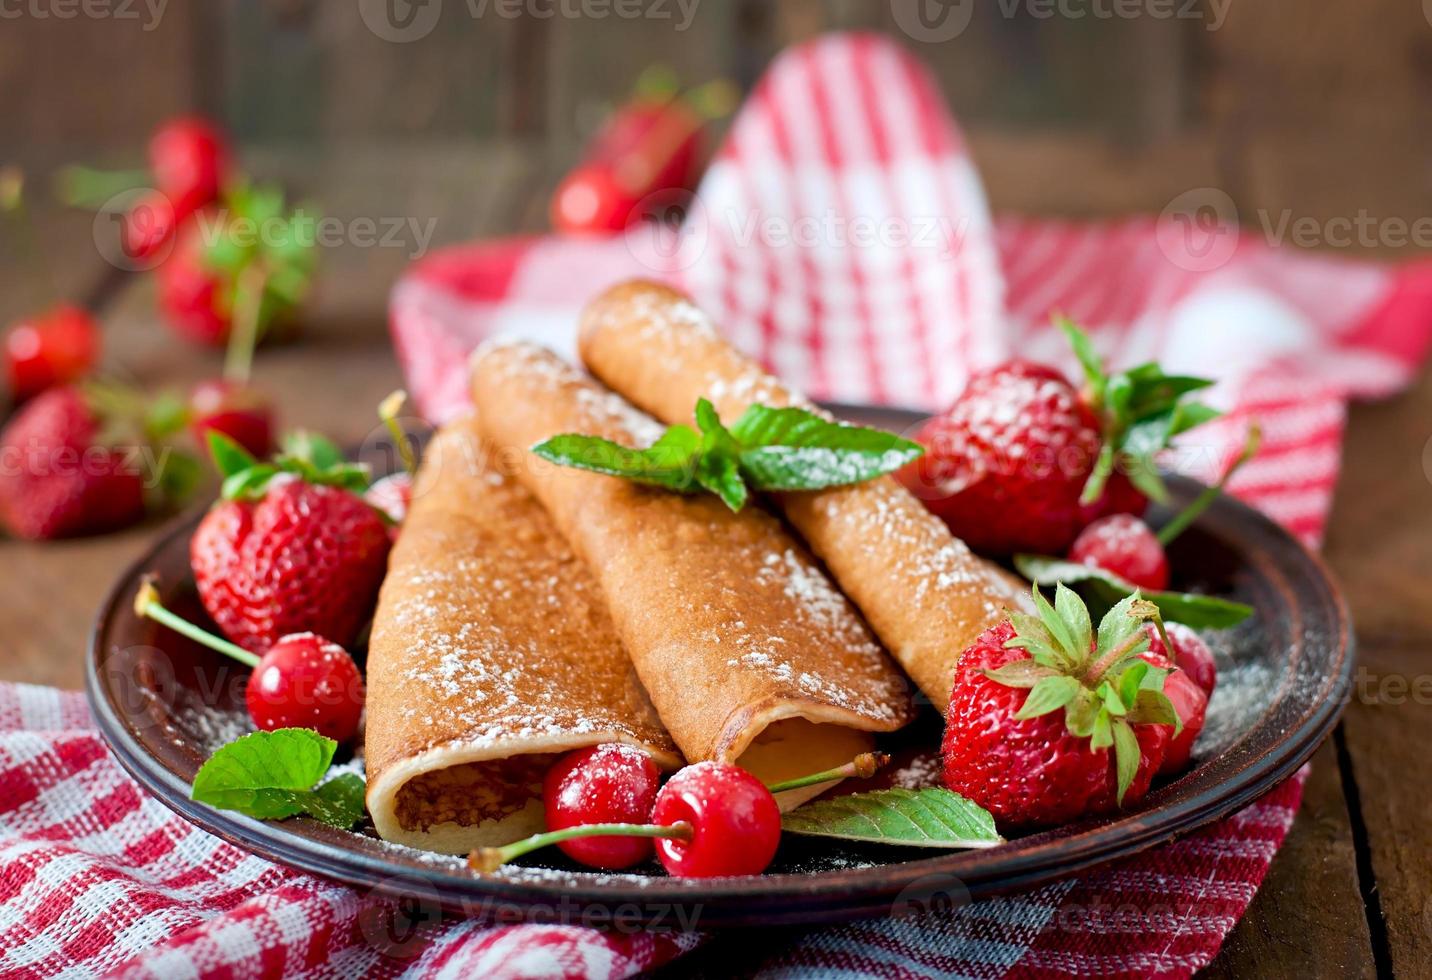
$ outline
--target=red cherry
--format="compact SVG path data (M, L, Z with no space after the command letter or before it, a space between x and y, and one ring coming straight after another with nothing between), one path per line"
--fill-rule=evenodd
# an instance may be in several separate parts
M1149 652L1169 660L1183 672L1210 698L1216 686L1218 669L1213 653L1199 635L1189 627L1180 623L1167 623L1164 628L1174 648L1172 652L1167 651L1162 639L1152 625L1145 627L1151 638Z
M90 371L98 358L100 339L98 327L89 312L72 305L62 304L39 315L16 323L6 336L4 342L5 368L13 397L17 400L28 398L47 388L78 380Z
M159 305L168 323L175 331L188 339L210 346L222 346L227 340L231 325L231 316L224 299L221 277L205 265L203 231L198 218L186 222L179 230L173 251L157 269Z
M161 191L151 191L144 194L125 215L122 227L121 242L124 254L131 260L138 262L155 257L173 238L178 227L188 215L179 213L167 195Z
M781 836L781 815L775 799L766 786L744 769L733 765L705 761L682 769L658 793L651 819L656 825L667 826L684 821L693 827L691 840L659 839L656 844L658 856L670 875L682 877L707 877L760 874L773 859Z
M1168 587L1169 567L1163 547L1150 528L1139 519L1129 514L1114 514L1092 522L1082 531L1071 546L1068 557L1070 561L1103 569L1143 589L1161 591Z
M405 519L412 500L413 490L413 478L407 471L392 474L373 483L364 494L364 498L373 506L385 513L395 522L399 524Z
M1166 753L1158 771L1161 775L1180 772L1188 766L1194 744L1204 726L1208 697L1185 670L1178 669L1160 654L1149 651L1142 655L1144 659L1155 666L1173 670L1165 680L1163 691L1171 703L1183 726L1178 735L1171 738Z
M265 459L272 453L274 421L271 405L262 393L246 385L219 379L210 379L201 382L192 390L189 401L191 416L190 429L199 446L207 446L207 432L214 431L228 436L257 458Z
M660 771L646 754L629 745L607 743L567 753L552 766L544 780L543 797L546 827L551 831L598 823L648 823L660 786ZM589 837L557 842L557 846L570 857L589 866L614 870L629 867L649 857L652 851L651 839L638 837Z
M150 164L157 188L169 198L177 212L184 214L215 200L219 195L229 167L229 151L226 140L217 128L202 118L189 116L170 119L152 135L148 148Z
M283 636L263 655L250 677L246 689L246 705L256 727L264 731L290 727L310 728L342 743L356 736L365 698L364 680L350 655L340 646L310 632Z

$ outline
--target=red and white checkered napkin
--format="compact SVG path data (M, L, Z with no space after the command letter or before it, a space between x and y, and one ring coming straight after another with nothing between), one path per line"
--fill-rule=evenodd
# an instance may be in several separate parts
M570 350L579 305L604 286L631 275L663 275L688 287L738 343L817 397L937 408L959 390L968 371L1016 353L1073 367L1046 318L1058 309L1088 325L1100 346L1121 364L1158 356L1170 367L1224 378L1216 395L1232 413L1179 462L1206 476L1240 439L1245 417L1259 416L1268 434L1262 455L1239 474L1236 491L1311 541L1320 535L1337 469L1346 398L1386 394L1407 382L1432 335L1432 277L1424 269L1375 266L1278 250L1194 213L1101 226L991 219L963 140L925 72L896 46L872 36L836 36L786 53L741 112L686 224L673 236L654 228L606 243L531 239L474 245L434 255L415 267L393 292L391 326L413 392L430 418L447 417L465 403L464 355L484 336L517 331ZM386 901L267 863L194 828L142 793L107 754L78 695L0 684L0 977L115 972L142 975L620 977L662 964L699 944L700 936L610 934L577 926L496 926L477 920L451 921L395 951L382 926ZM994 976L1072 975L1186 976L1208 962L1249 903L1290 824L1302 794L1301 775L1234 817L1113 868L1021 895L947 911L820 929L771 948L761 970L768 975ZM1191 201L1227 218L1227 199L1204 188Z

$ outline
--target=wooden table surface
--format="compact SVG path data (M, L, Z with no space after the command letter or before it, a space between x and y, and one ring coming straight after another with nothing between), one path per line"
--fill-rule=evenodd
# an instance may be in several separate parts
M1360 675L1342 724L1315 757L1301 812L1246 917L1232 930L1210 976L1432 976L1432 779L1426 775L1432 736L1432 461L1432 375L1424 374L1413 390L1383 403L1353 406L1349 416L1345 462L1324 552L1347 592L1357 627ZM284 424L302 424L357 443L373 429L369 408L400 383L385 324L386 291L407 260L403 250L347 247L324 253L322 282L301 341L260 353L256 380L276 397ZM104 537L46 544L0 541L0 679L80 688L82 657L93 614L112 579L156 537L159 523ZM151 279L118 275L97 259L87 217L55 215L41 226L51 254L89 257L64 264L61 286L96 306L106 327L106 369L150 387L182 386L218 371L219 356L178 343L157 320ZM509 193L489 196L454 221L450 202L407 200L401 209L367 214L444 215L438 241L538 224L545 176L500 153L486 169ZM0 313L8 320L24 310L32 277L8 265L0 270ZM739 965L741 950L721 949L687 962L715 975Z

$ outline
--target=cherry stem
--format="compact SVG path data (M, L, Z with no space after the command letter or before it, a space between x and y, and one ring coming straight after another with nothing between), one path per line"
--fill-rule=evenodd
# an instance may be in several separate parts
M657 838L690 841L695 831L689 822L679 821L668 826L646 824L602 823L583 825L542 833L499 847L481 847L470 853L468 860L469 867L475 871L489 872L514 859L537 849L564 841L589 837L611 836Z
M250 376L255 348L259 338L263 301L269 273L262 263L246 265L240 273L232 323L223 372L224 378L233 383L246 384Z
M879 751L859 754L849 763L819 772L768 785L768 790L773 794L846 778L868 778L890 761L890 756Z
M256 668L261 660L258 656L227 640L221 638L184 619L163 606L153 577L145 577L134 601L134 610L137 615L151 619L214 650L227 655L252 668Z
M1156 536L1161 545L1166 547L1189 527L1217 498L1236 471L1256 454L1261 444L1262 433L1259 423L1255 420L1250 423L1242 452L1230 465L1216 484L1203 490L1191 503L1158 531Z
M400 388L384 398L378 408L378 414L390 433L407 473L416 478L417 470L417 461L405 432L396 419L406 401L408 395Z

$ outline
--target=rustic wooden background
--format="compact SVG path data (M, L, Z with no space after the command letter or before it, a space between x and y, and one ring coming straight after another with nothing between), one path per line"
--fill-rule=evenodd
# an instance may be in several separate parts
M106 370L152 386L187 384L216 370L218 358L177 344L156 320L151 282L117 274L97 253L90 217L45 203L47 175L66 161L137 165L148 129L171 113L196 109L217 118L241 140L245 165L313 197L327 215L434 221L434 244L544 226L548 193L608 104L622 98L643 66L662 60L692 83L720 75L748 85L780 47L834 26L890 31L934 67L967 131L996 210L1082 216L1159 210L1183 191L1210 186L1230 193L1248 223L1269 215L1413 220L1432 214L1432 132L1423 107L1432 103L1432 5L1410 0L1311 3L1306 0L1202 0L1195 19L1042 17L1047 0L979 0L967 30L951 41L927 44L900 31L895 0L698 0L693 26L678 32L671 20L497 15L501 1L446 0L433 32L407 45L383 40L364 24L365 0L169 0L156 23L141 0L108 17L56 17L60 4L27 0L21 16L0 18L0 165L19 162L30 176L48 278L0 240L1 323L61 292L91 303L106 325ZM1366 680L1336 737L1318 755L1299 818L1264 887L1209 972L1217 976L1432 976L1432 792L1424 762L1432 749L1432 706L1410 691L1427 689L1432 638L1432 378L1404 397L1352 410L1344 475L1325 551L1354 608ZM384 324L386 289L410 258L409 250L348 246L329 250L303 342L261 354L257 381L276 395L282 416L356 442L371 426L353 405L370 405L398 383ZM155 536L156 524L105 538L45 545L0 542L0 678L79 687L84 634L105 587ZM742 944L721 944L699 964L712 976L741 969ZM1391 259L1415 251L1383 242L1353 250ZM1064 10L1093 10L1096 0L1065 0Z

